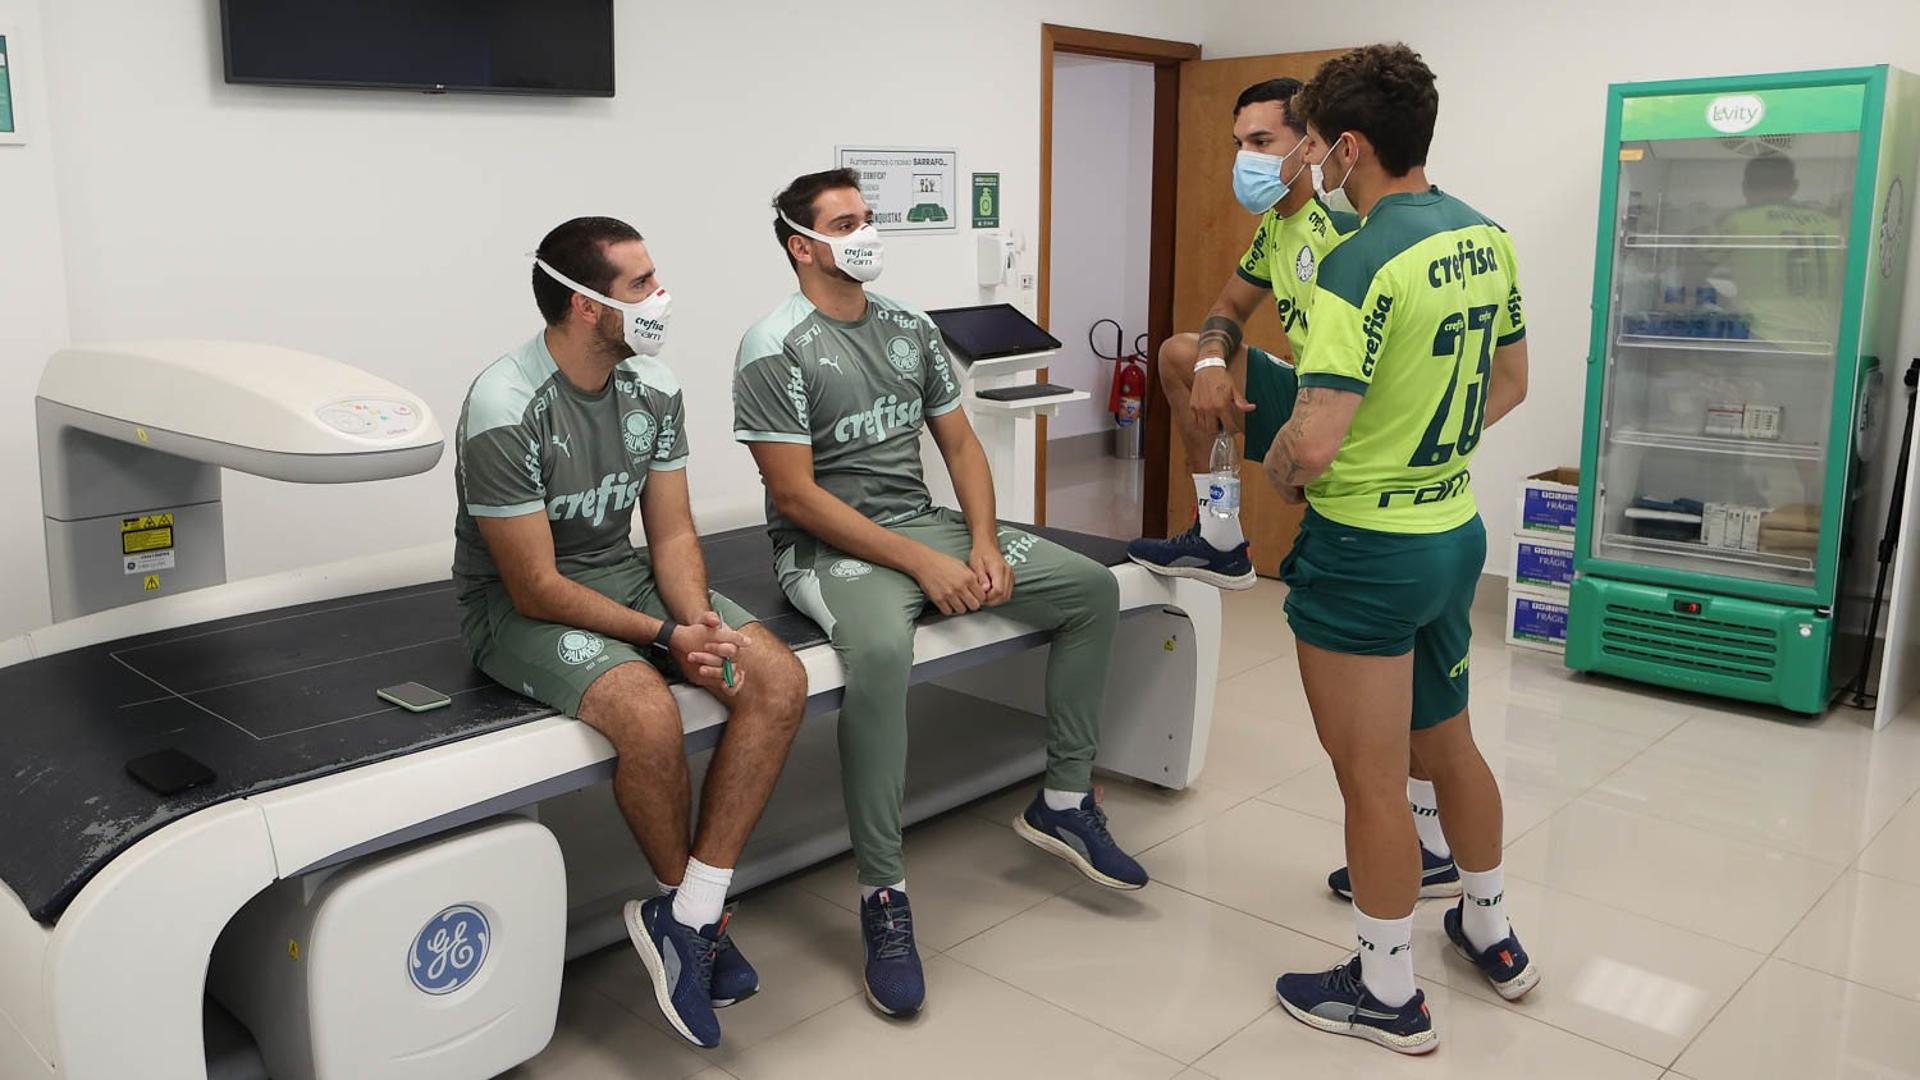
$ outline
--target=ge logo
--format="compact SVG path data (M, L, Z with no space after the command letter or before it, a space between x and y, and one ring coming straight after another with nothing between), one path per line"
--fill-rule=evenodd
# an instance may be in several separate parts
M558 644L558 653L563 662L576 666L587 663L601 655L605 648L603 639L594 634L578 630L569 630L562 635Z
M871 572L872 568L868 563L855 559L847 558L839 560L832 565L829 572L835 577L843 579L853 579L865 576Z
M410 979L419 991L429 995L443 996L461 989L478 975L487 958L491 938L488 920L476 906L459 904L444 909L427 922L417 934L410 949L408 965Z
M887 344L887 357L892 366L901 374L910 376L918 373L920 366L920 348L910 337L893 337Z
M623 442L628 453L634 455L651 455L654 449L655 424L653 419L648 413L640 411L627 412L622 420Z
M1316 264L1314 255L1310 247L1303 245L1297 255L1294 267L1297 279L1303 283L1310 281L1313 276Z

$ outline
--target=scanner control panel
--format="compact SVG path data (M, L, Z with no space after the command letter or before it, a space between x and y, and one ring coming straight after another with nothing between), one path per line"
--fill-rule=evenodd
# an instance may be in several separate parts
M400 437L414 431L421 422L420 409L406 402L373 398L347 398L328 403L317 410L317 416L327 426L346 434L376 439Z

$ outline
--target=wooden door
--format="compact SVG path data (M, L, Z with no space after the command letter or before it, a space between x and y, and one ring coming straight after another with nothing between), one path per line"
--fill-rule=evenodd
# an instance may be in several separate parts
M1231 175L1235 153L1231 138L1234 102L1245 87L1266 79L1287 76L1306 82L1324 61L1348 50L1334 50L1183 62L1179 82L1173 313L1175 331L1196 331L1249 243L1258 220L1239 205L1232 194ZM1242 521L1257 573L1273 578L1298 529L1302 508L1285 505L1267 481L1258 462L1242 462ZM1183 531L1192 521L1195 506L1190 476L1178 438L1172 438L1162 465L1168 472L1168 533ZM1275 305L1263 304L1244 328L1250 344L1285 347Z

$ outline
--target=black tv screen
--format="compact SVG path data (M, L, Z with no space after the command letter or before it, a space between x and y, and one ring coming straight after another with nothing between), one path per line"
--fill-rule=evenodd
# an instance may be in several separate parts
M613 0L222 0L226 82L454 91L613 96Z

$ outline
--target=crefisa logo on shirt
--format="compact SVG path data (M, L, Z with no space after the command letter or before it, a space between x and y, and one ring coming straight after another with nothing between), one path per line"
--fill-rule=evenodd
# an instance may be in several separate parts
M1765 115L1765 103L1759 96L1750 94L1715 97L1709 104L1706 113L1707 122L1714 130L1729 134L1745 132L1758 125Z
M655 423L650 414L637 410L625 414L622 421L623 444L629 454L642 456L652 454L654 450Z
M829 571L832 576L843 579L852 579L865 576L872 571L872 566L860 560L849 558L843 558L832 564Z
M886 347L887 357L891 365L902 375L913 376L920 371L921 356L918 344L908 337L900 336L889 340Z
M411 982L423 993L435 996L451 994L468 984L479 974L488 956L491 934L487 918L475 905L456 904L441 911L428 921L417 934L410 949L408 968Z

